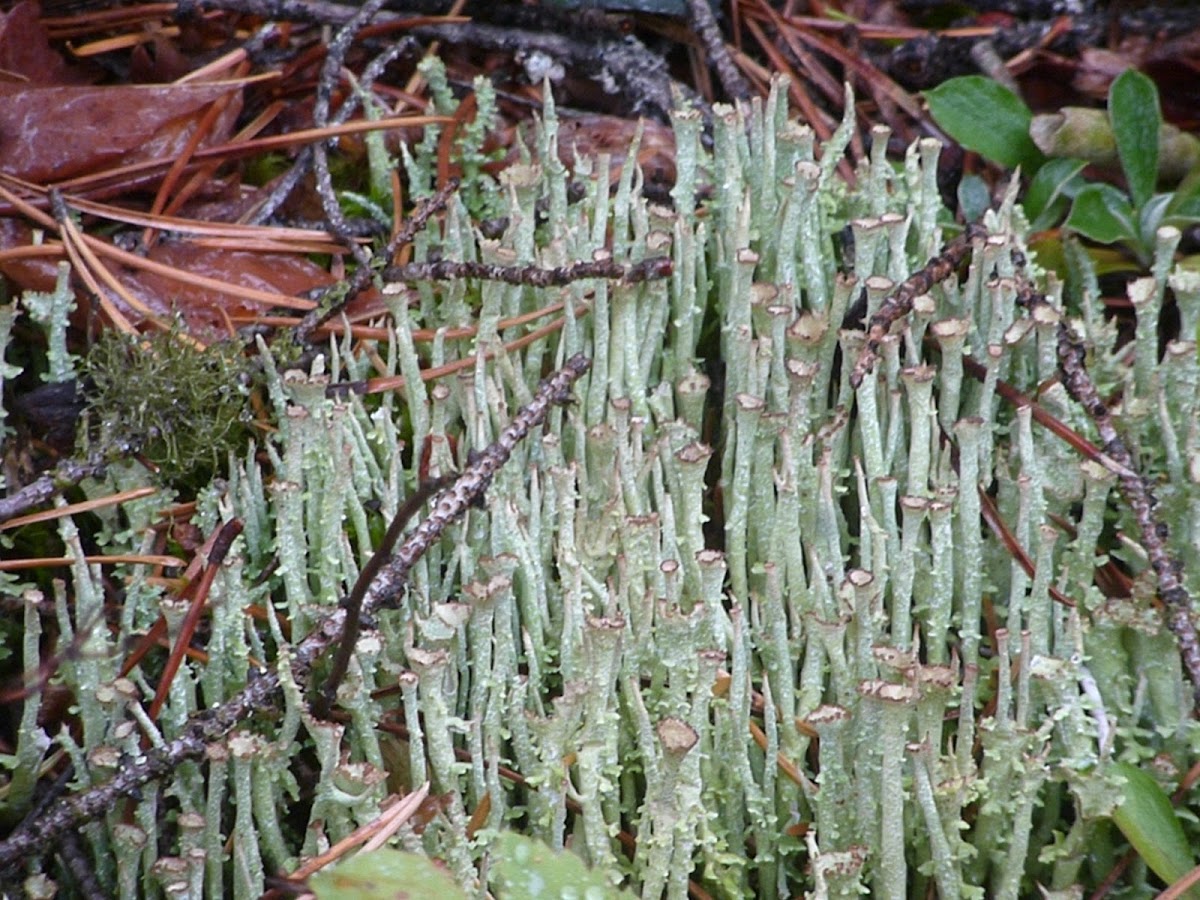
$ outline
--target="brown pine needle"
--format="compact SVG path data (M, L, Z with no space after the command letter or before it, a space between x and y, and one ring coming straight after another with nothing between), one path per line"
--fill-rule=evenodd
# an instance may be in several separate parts
M143 487L117 493L107 496L13 518L0 523L0 531L7 530L41 522L93 511L155 494L160 490L156 487Z
M430 785L427 781L411 793L401 798L391 798L394 802L389 806L374 820L363 825L324 852L303 862L287 879L300 884L317 872L336 861L358 845L364 845L364 852L378 847L415 814L429 794Z
M176 556L148 554L115 554L111 555L89 555L82 558L87 564L108 565L127 564L183 568L187 563ZM72 565L77 561L75 557L41 557L17 560L0 560L0 571L13 571L46 567L64 567Z

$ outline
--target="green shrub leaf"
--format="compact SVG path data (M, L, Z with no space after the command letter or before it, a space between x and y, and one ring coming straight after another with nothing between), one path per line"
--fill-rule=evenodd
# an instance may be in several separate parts
M977 175L967 174L961 178L957 190L957 197L960 211L965 221L970 222L976 222L981 220L984 214L991 207L991 198L987 185L983 179Z
M555 852L542 842L509 832L499 836L492 847L492 864L489 871L489 881L498 900L555 900L567 896L587 897L591 900L632 900L632 895L611 885L602 873L589 870L581 859L568 851Z
M1119 157L1135 207L1140 208L1152 195L1157 181L1159 148L1159 135L1162 122L1157 89L1151 79L1131 67L1122 73L1112 84L1109 94L1109 112Z
M1136 241L1138 233L1134 211L1127 197L1118 190L1107 184L1094 184L1086 187L1076 196L1070 215L1064 226L1092 240L1106 244L1121 241Z
M1060 218L1066 207L1071 192L1068 187L1085 167L1085 162L1072 159L1051 159L1039 169L1031 181L1023 203L1033 231L1041 231L1053 226Z
M1113 820L1149 868L1168 885L1173 884L1189 872L1195 864L1193 854L1176 813L1168 798L1151 775L1130 764L1118 763L1115 768L1126 780L1124 799L1113 814ZM1186 895L1196 900L1200 897L1200 889L1194 889Z
M360 853L343 862L320 872L309 879L308 886L319 900L399 900L403 898L439 898L443 900L467 900L467 895L447 872L425 857L388 848L383 848L365 853Z
M1006 88L992 80L981 76L967 76L951 79L924 94L934 120L950 136L964 147L979 153L988 159L1008 167L1020 166L1028 176L1039 170L1045 158L1029 136L1029 125L1033 115L1023 101Z

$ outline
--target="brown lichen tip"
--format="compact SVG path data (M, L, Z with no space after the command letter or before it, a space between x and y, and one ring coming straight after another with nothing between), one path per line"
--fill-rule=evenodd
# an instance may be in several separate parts
M668 717L659 722L656 731L665 751L669 753L682 756L691 750L698 741L698 735L694 728L686 722L678 718Z
M910 686L888 682L876 679L862 681L858 686L858 691L861 696L889 703L906 704L912 702L916 696L916 691Z
M806 717L807 724L818 730L826 726L836 726L847 722L850 718L850 712L845 707L827 704L818 707Z

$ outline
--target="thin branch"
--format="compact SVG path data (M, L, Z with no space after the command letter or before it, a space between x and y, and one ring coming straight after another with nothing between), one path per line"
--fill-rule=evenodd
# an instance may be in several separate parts
M734 62L725 45L724 38L713 14L709 0L687 0L688 19L693 30L702 43L710 65L716 72L726 93L730 99L748 102L754 94L745 78Z
M995 379L995 392L1013 408L1028 407L1034 420L1068 444L1072 449L1118 476L1130 475L1132 471L1105 454L1103 450L1085 438L1077 431L1056 417L1045 408L1004 380ZM969 356L963 355L962 360L964 371L978 382L983 383L987 375L987 368Z
M1102 398L1086 367L1087 349L1074 335L1061 318L1058 324L1057 354L1064 387L1070 396L1084 408L1093 421L1101 439L1104 453L1122 468L1117 473L1118 484L1133 513L1141 532L1142 543L1158 581L1159 593L1166 608L1166 623L1178 641L1182 661L1193 686L1193 712L1200 707L1200 643L1193 618L1193 601L1182 580L1182 565L1168 550L1169 527L1156 514L1157 502L1146 479L1135 471L1137 464L1115 425L1111 411ZM1030 310L1047 303L1045 296L1027 283L1020 288L1016 302Z
M631 264L621 264L610 260L586 261L549 269L532 266L508 266L471 262L442 261L410 264L392 267L384 271L384 280L392 282L412 282L469 278L497 281L509 284L542 287L562 286L585 278L602 278L634 283L668 277L672 271L672 260L667 257L654 257Z
M397 232L389 240L385 247L376 257L390 263L400 247L410 243L431 217L444 209L458 187L458 179L452 179L420 205ZM317 309L308 313L297 327L295 336L298 341L305 341L313 331L340 313L344 307L369 285L375 271L371 265L360 265L350 279L343 297L339 302L323 313Z
M968 225L962 235L946 245L941 254L933 258L920 270L911 275L892 292L869 321L865 344L850 376L850 387L857 389L873 367L882 341L894 324L910 312L915 298L930 291L934 285L949 278L971 251L975 240L986 237L986 230L979 224Z
M137 795L145 785L176 770L182 761L200 758L209 744L223 739L232 729L255 713L273 706L281 689L278 671L265 671L252 678L244 689L225 703L192 715L179 737L146 752L139 762L119 770L109 782L57 802L43 815L31 818L0 844L0 872L11 869L24 860L37 856L64 834L108 813L119 798ZM481 499L497 471L506 463L518 443L544 422L553 406L569 402L573 385L591 366L590 360L580 353L540 384L531 401L519 410L493 443L473 459L455 482L437 496L429 515L408 535L364 595L362 614L369 615L399 598L412 567L466 510ZM346 612L340 608L326 616L303 641L291 648L290 660L295 681L304 685L315 662L342 636ZM286 654L278 662L286 665Z
M272 218L314 164L316 143L305 146L298 154L291 168L276 183L270 194L254 212L250 222L256 224L263 223ZM325 89L326 74L323 66L313 117L317 125L322 126L327 124L342 125L358 110L362 96L358 93L349 94L331 119L328 115L329 98L332 92L332 85ZM369 63L360 81L363 94L369 91L386 66L404 54L414 50L416 42L407 36L399 40ZM336 78L340 74L341 60L345 57L343 52L330 78ZM339 36L348 33L353 36L355 29L351 28L339 32ZM315 119L318 112L329 121L323 122ZM326 63L332 57L332 45Z
M68 490L88 478L102 478L106 472L107 462L101 454L96 454L86 460L69 459L61 460L53 470L40 476L34 481L6 497L0 497L0 524L5 522L49 501L55 496Z
M350 593L341 604L346 613L341 636L324 686L320 694L312 703L312 713L319 718L327 718L339 686L345 676L358 639L362 617L362 605L368 589L389 558L403 531L411 519L430 498L453 481L453 475L423 482L396 512L379 546L364 566Z
M381 9L385 0L366 0L353 18L340 29L329 43L317 86L313 116L316 127L323 127L329 124L329 112L333 91L340 80L343 64L358 30L368 24ZM369 268L370 260L368 252L358 244L356 237L346 220L334 191L331 173L329 169L326 143L322 141L313 145L313 163L316 191L321 201L330 230L338 237L353 255L360 268Z
M696 92L673 80L665 61L633 36L620 35L614 36L598 30L581 37L559 33L550 33L517 27L505 27L472 21L442 21L414 26L409 33L422 41L441 41L474 47L477 51L524 52L542 53L573 71L592 73L594 80L609 95L623 102L628 113L666 122L673 107L672 88L679 89L686 97L694 97ZM357 11L352 6L320 0L186 0L179 8L199 12L226 11L246 13L267 19L342 25ZM377 23L392 22L402 19L404 15L383 11L376 18Z

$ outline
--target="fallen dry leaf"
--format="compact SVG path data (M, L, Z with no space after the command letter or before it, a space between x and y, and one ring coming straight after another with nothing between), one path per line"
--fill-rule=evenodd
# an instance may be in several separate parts
M90 80L85 71L70 66L50 45L45 28L40 21L41 12L39 3L23 0L6 13L0 14L0 67L10 79L30 84L57 85L85 83Z
M241 108L241 83L215 83L147 86L36 86L0 85L0 170L25 180L49 183L96 171L107 166L174 157L183 150L205 106L233 90L238 92L205 138L205 144L220 143L228 139Z

